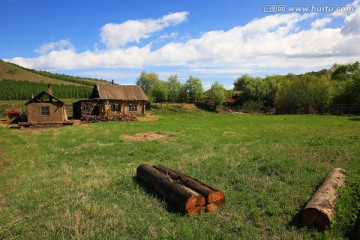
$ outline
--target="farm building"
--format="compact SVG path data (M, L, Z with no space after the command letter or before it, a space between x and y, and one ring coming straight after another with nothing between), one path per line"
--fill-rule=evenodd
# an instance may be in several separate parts
M68 120L66 112L65 103L60 100L52 95L52 88L49 84L48 89L48 93L43 91L25 104L27 109L28 125L57 125L63 124Z
M81 119L82 117L91 115L94 116L101 116L103 117L120 115L130 113L145 113L145 108L146 104L149 100L140 86L136 85L114 85L96 84L94 87L89 99L85 100L78 101L73 104L73 117L76 119Z

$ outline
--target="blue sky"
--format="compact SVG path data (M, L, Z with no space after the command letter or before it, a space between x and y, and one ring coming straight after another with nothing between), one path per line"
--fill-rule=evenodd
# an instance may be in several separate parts
M134 84L141 71L156 72L163 81L173 74L178 74L180 81L185 82L190 75L198 77L202 80L205 88L209 88L212 82L219 81L230 90L235 79L243 74L262 76L274 74L301 73L330 67L335 63L348 63L360 60L360 0L316 0L265 0L257 1L227 0L215 1L191 0L134 0L130 1L90 0L71 1L67 0L0 0L0 20L1 24L0 51L0 58L30 68L66 74L115 80L118 84Z

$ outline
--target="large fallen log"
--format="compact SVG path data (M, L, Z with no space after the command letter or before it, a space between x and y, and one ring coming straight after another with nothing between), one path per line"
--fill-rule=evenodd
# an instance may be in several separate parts
M332 222L335 215L335 205L336 193L337 189L345 184L345 178L346 174L345 170L340 168L336 168L329 173L321 185L314 194L303 210L302 213L302 224L309 227L315 227L322 230L330 226Z
M360 212L359 210L357 224L355 227L355 234L358 239L360 239Z
M180 184L168 177L164 174L153 167L147 164L141 164L137 169L137 178L147 184L151 190L155 191L155 192L163 197L180 210L188 215L193 216L205 211L205 198L200 194L194 190Z
M174 171L164 166L160 165L155 165L154 168L167 175L179 183L188 187L192 189L206 197L206 200L207 210L211 212L212 211L216 210L219 206L224 204L225 200L225 196L223 192L201 182L195 179L190 177Z

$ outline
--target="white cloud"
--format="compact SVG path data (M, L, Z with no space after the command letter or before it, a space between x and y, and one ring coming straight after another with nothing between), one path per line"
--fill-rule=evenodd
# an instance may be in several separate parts
M162 17L158 19L129 20L125 22L120 24L110 23L103 26L100 34L101 40L108 48L112 49L120 47L125 45L131 42L135 42L139 43L140 40L148 38L154 33L162 30L167 27L176 25L181 23L187 20L188 12L177 12L175 13L171 13Z
M360 9L359 7L356 11L345 18L345 24L342 29L341 32L342 33L345 35L353 34L356 35L360 35Z
M312 58L323 58L327 55L337 55L337 52L343 49L336 48L338 43L346 43L348 38L340 34L340 29L307 30L299 31L298 28L302 21L312 17L312 15L286 14L288 15L275 15L255 20L244 26L236 27L227 31L215 31L207 32L197 39L192 39L184 43L172 43L168 44L156 51L151 53L149 57L149 62L158 65L191 65L221 67L226 68L230 67L261 68L284 67L292 67L301 66L300 60ZM312 65L315 63L311 60L305 65Z
M75 49L73 45L71 44L69 39L64 39L66 40L61 40L56 42L52 42L44 44L34 51L41 55L45 55L52 51L66 50L67 49L71 51L74 51Z
M89 51L79 53L69 50L53 51L48 54L34 58L12 58L10 61L28 68L43 69L53 70L60 69L76 69L99 68L112 68L117 67L130 68L143 67L145 58L141 57L149 54L150 50L149 45L142 48L136 47L132 47L124 49L106 50L93 52Z
M226 31L222 30L205 32L199 37L176 42L172 41L155 50L151 48L151 43L143 47L136 46L128 47L124 46L131 41L140 41L165 28L185 21L188 13L183 13L170 14L158 19L128 21L112 29L123 30L111 32L103 30L101 34L108 36L102 40L109 47L103 50L89 51L76 53L69 41L63 48L40 51L48 53L34 58L15 58L8 60L26 67L51 70L56 69L129 68L143 69L147 67L162 66L178 66L182 72L194 72L203 75L233 75L247 72L278 73L277 69L287 72L304 69L308 70L328 67L335 63L348 62L359 60L360 46L359 26L359 10L345 18L344 28L333 28L327 27L332 18L314 19L310 25L307 23L317 15L299 13L273 15L254 20L243 26L237 26ZM134 24L140 24L126 36L117 38L117 34L130 27ZM175 39L181 39L180 35ZM161 35L166 36L167 33Z
M351 3L341 7L340 8L339 10L332 13L331 16L334 17L345 17L353 13L356 9L360 7L360 0L356 0Z
M327 25L332 21L332 18L325 18L321 19L317 19L313 22L311 24L312 29L319 29L323 28Z

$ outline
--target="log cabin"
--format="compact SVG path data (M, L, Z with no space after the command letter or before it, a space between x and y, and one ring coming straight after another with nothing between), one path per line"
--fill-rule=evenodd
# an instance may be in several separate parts
M43 91L39 94L30 100L25 104L27 109L27 116L28 120L27 124L32 125L61 125L68 121L65 105L65 103L52 95L52 88L50 84L48 87L48 92Z
M101 116L105 117L130 113L136 113L144 114L145 110L146 104L149 100L145 94L141 86L135 85L119 85L113 84L109 85L103 84L95 84L89 99L85 100L81 100L73 103L73 115L74 119L80 119L86 116L92 115L93 116Z

